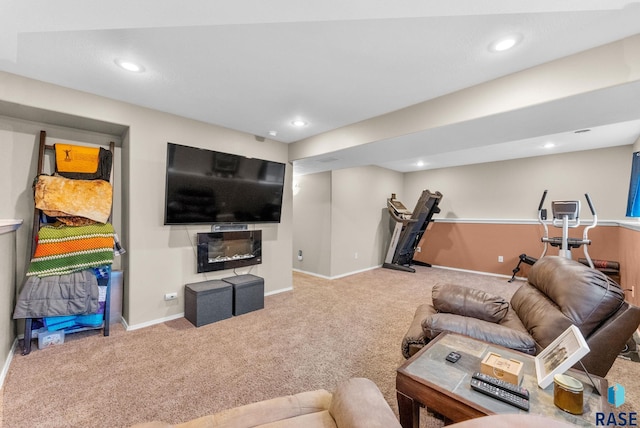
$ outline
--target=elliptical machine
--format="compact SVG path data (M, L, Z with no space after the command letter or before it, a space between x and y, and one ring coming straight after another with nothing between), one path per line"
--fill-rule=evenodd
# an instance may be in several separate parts
M597 215L590 197L588 193L585 193L585 198L588 204L593 217L592 223L584 229L582 239L576 238L572 238L568 236L569 228L576 228L582 224L579 217L581 206L580 201L576 200L568 201L552 201L551 206L553 218L550 223L555 227L562 228L562 237L549 237L549 230L547 225L546 210L542 208L548 191L544 190L538 209L538 220L542 225L544 229L544 234L540 241L544 243L544 247L540 258L545 256L549 245L558 248L558 255L570 259L572 258L571 250L582 246L586 260L590 267L594 269L594 264L588 253L588 246L592 243L588 236L588 231L597 226ZM520 266L523 262L527 264L532 265L538 260L525 254L521 254L517 265L513 270L513 274L511 278L508 282L514 282L516 274L520 271Z
M597 215L588 193L584 194L593 217L592 223L584 229L582 239L568 237L568 229L580 226L581 222L579 218L580 210L580 201L552 201L553 226L562 228L562 237L548 237L548 228L542 217L543 206L547 191L545 189L540 203L538 213L539 222L544 226L544 236L540 239L544 243L544 247L541 257L545 255L549 244L550 246L559 248L559 256L572 259L571 250L583 246L584 255L590 267L594 269L594 265L588 253L588 246L592 243L588 236L588 231L597 226Z

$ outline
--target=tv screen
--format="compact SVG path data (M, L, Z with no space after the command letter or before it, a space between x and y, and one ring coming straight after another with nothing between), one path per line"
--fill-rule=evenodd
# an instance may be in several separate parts
M285 164L198 148L168 143L167 148L165 206L165 224L264 223L280 223L284 185Z

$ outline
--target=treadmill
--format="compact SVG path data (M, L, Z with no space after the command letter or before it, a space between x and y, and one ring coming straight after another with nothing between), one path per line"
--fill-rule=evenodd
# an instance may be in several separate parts
M428 190L423 190L421 195L413 211L409 211L401 202L396 199L394 193L387 201L387 206L393 225L391 240L383 266L385 268L410 272L416 272L410 265L417 264L430 267L430 264L413 260L414 253L432 217L441 211L438 206L443 195L439 192L432 193Z

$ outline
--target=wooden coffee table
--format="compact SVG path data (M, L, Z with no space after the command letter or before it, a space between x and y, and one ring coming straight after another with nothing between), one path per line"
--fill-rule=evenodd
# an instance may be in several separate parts
M403 428L419 428L420 407L424 407L443 416L446 422L456 422L493 414L513 413L546 415L579 426L591 426L595 424L597 412L609 412L609 407L606 398L608 384L605 378L590 375L602 395L597 394L585 373L571 369L569 374L583 382L584 388L584 414L574 415L565 412L556 407L553 402L553 384L545 389L538 388L534 362L534 357L505 348L457 334L442 333L397 369L396 385L400 422ZM521 385L528 389L530 394L530 410L527 412L472 390L470 386L470 380L473 373L480 371L481 361L488 352L494 352L506 358L522 361L524 373ZM452 350L463 355L457 363L450 363L444 359Z

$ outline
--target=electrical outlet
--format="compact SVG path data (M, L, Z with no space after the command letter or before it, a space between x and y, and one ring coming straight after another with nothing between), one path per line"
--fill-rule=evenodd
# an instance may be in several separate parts
M635 298L635 286L633 285L629 288L623 289L624 292L630 292L630 298Z
M501 263L504 261L503 256L498 256L498 262Z
M421 251L421 247L419 246L416 247L416 252L420 253Z
M164 299L165 301L169 301L174 300L178 298L178 293L176 292L172 292L174 293L167 293L164 295Z

